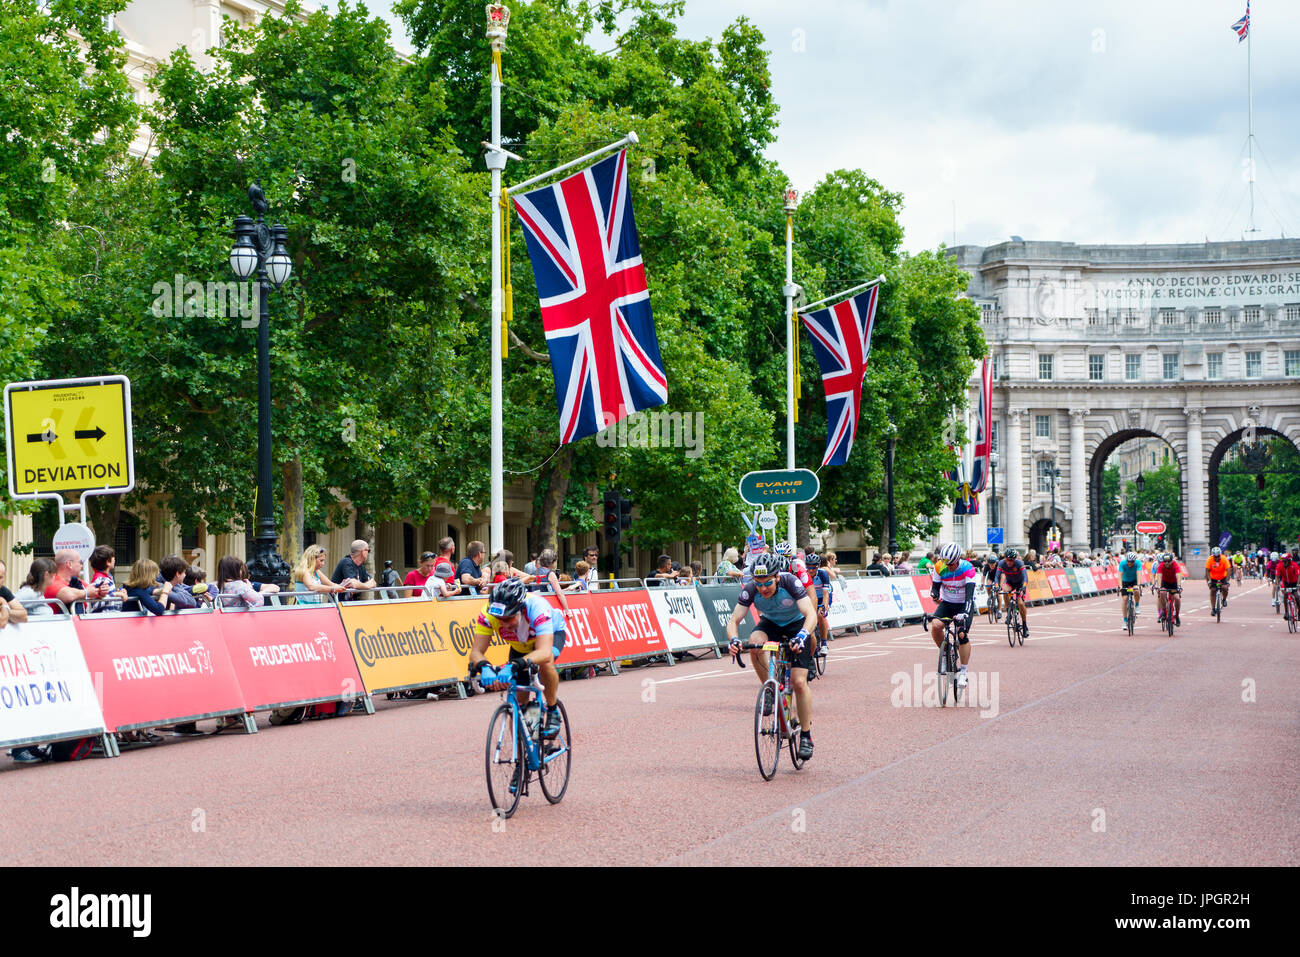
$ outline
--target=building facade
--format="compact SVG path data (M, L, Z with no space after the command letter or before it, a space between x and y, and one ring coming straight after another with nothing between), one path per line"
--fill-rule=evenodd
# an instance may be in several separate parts
M1092 550L1106 544L1100 520L1102 471L1110 454L1134 438L1152 439L1115 463L1132 471L1165 462L1165 446L1182 471L1182 516L1185 541L1173 544L1189 559L1201 558L1218 538L1217 472L1225 453L1243 437L1279 435L1300 446L1300 239L1177 245L1080 245L1063 242L1010 242L989 247L959 246L948 251L971 276L968 294L980 308L993 366L993 429L998 461L995 476L983 494L980 515L947 521L943 534L972 547L985 548L994 488L1006 545L1043 548L1054 515L1065 549Z

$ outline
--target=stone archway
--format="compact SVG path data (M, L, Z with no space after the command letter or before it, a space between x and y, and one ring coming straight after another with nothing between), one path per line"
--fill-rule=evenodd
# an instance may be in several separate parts
M1102 518L1103 475L1106 463L1111 454L1128 441L1139 438L1150 437L1158 439L1168 445L1180 470L1180 507L1185 517L1187 513L1187 486L1186 463L1175 445L1163 435L1145 428L1129 428L1116 432L1102 440L1093 452L1088 471L1088 485L1090 544L1093 551L1106 546L1106 541Z
M1209 543L1213 545L1217 544L1222 530L1219 508L1219 470L1227 454L1245 435L1247 428L1239 428L1224 436L1218 443L1209 457L1207 467L1208 493L1208 515ZM1290 436L1271 428L1258 426L1253 428L1256 437L1264 436L1282 439L1289 442L1300 452L1300 446Z

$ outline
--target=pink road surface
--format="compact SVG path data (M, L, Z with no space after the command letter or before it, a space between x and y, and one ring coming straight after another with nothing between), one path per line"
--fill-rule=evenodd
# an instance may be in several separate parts
M1147 594L1134 637L1122 633L1118 600L1109 595L1029 610L1031 640L1008 648L1004 627L981 618L974 629L972 696L981 707L914 706L914 667L933 672L938 654L918 626L842 635L832 644L827 675L814 683L816 757L797 773L784 752L774 781L760 780L753 749L754 674L724 658L624 669L623 674L561 684L575 739L571 784L563 803L551 807L534 784L513 818L494 827L483 774L487 723L500 695L431 702L378 700L376 713L275 728L259 715L260 733L174 739L112 759L20 767L0 758L0 780L10 812L0 823L0 840L25 865L498 864L525 844L533 859L556 864L750 864L773 857L804 864L1296 865L1300 718L1300 640L1272 610L1264 583L1235 587L1221 624L1209 617L1203 583L1186 585L1182 627L1172 640L1157 631L1154 600Z

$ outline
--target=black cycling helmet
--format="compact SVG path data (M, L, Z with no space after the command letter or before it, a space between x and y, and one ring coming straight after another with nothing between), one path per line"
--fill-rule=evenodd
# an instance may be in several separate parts
M497 618L507 617L516 614L524 607L527 591L525 584L519 578L510 578L496 584L492 590L487 613Z
M1002 554L1003 558L1009 560L1014 560L1017 556L1017 551L1013 548L1006 548Z
M817 553L809 553L805 558L805 564L810 570L814 570L820 566L822 559Z
M754 577L774 575L778 575L788 570L788 564L784 556L772 553L763 553L753 557L750 566L750 574Z

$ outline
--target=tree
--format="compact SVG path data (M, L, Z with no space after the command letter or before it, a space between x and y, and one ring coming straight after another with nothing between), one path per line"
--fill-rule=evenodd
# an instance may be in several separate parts
M1121 505L1120 500L1120 468L1116 465L1108 465L1103 469L1101 500L1101 528L1105 535L1119 530Z
M1144 488L1139 493L1135 481L1128 482L1125 491L1125 500L1131 503L1137 521L1147 521L1160 520L1166 523L1165 539L1167 548L1172 552L1183 544L1182 515L1182 489L1180 468L1176 462L1168 462L1151 471L1144 473Z

